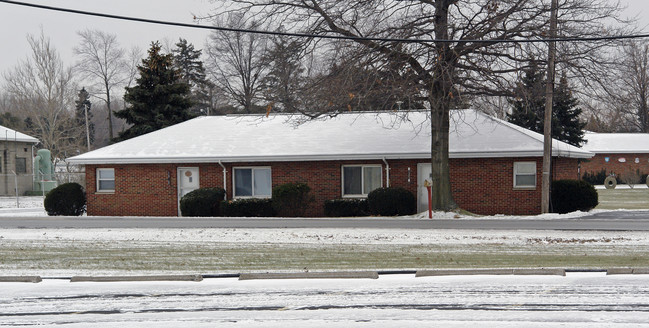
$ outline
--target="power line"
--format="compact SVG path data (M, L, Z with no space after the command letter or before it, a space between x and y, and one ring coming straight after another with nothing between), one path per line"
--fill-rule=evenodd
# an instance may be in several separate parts
M361 37L337 35L325 35L306 33L297 33L246 29L232 28L183 23L142 18L109 14L65 8L42 5L9 0L0 0L0 3L4 3L47 10L91 16L113 19L180 27L211 30L230 32L248 33L264 35L328 39L341 40L364 41L394 42L405 43L499 43L541 43L553 41L558 42L582 42L605 41L630 39L649 38L649 34L623 35L581 38L577 37L569 37L549 39L506 39L472 40L450 39L443 40L429 39L415 39L393 38L371 37Z

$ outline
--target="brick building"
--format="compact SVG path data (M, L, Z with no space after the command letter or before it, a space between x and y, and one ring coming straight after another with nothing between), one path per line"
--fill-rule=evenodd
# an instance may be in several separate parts
M311 188L316 201L307 215L318 216L323 214L323 202L330 199L364 197L376 187L396 186L406 188L418 197L420 211L426 210L426 194L423 182L430 177L430 123L426 112L398 112L394 113L348 113L329 118L306 120L302 116L278 114L269 116L252 115L201 117L142 136L71 158L71 162L85 165L89 215L178 216L178 198L198 187L223 187L228 198L269 197L274 186L289 182L306 182ZM473 110L452 111L450 135L450 173L454 198L461 208L480 214L534 214L540 212L543 136ZM579 160L592 157L589 152L555 140L553 148L555 178L577 178Z
M581 148L595 154L591 159L582 161L581 166L581 174L589 173L596 174L603 171L607 175L614 175L619 176L627 174L635 174L639 176L649 174L649 134L645 133L595 133L589 132L585 134L586 143Z

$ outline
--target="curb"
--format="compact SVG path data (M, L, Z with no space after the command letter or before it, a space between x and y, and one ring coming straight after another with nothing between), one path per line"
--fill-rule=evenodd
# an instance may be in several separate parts
M17 282L34 283L38 283L42 281L42 278L39 276L0 276L0 282Z
M606 269L606 274L609 275L631 274L649 274L649 268L612 268L607 270Z
M241 273L238 280L248 280L271 279L379 279L379 274L375 271L360 271L356 272L309 272L287 273Z
M428 270L421 270L416 272L415 277L440 276L463 275L553 275L566 276L565 269L555 269L534 268L530 269L450 269Z
M203 275L160 275L158 276L74 276L70 278L70 282L123 282L146 281L190 281L199 282L203 280Z

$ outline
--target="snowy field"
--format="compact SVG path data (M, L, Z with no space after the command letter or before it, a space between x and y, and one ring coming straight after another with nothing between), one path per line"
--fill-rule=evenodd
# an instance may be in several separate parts
M411 275L382 276L378 279L270 280L239 281L235 279L207 279L200 282L141 282L73 283L63 280L49 280L36 284L0 283L0 326L79 327L329 327L555 327L649 327L649 275L630 275L608 276L602 273L569 273L565 276L469 276L415 277Z
M280 271L397 270L411 270L437 268L533 267L590 268L633 267L649 267L649 235L645 232L585 231L426 230L408 229L212 229L67 229L0 229L0 275L73 276L78 275L203 274ZM15 198L0 198L0 216L45 215L42 206L42 197L20 197L18 210ZM564 215L552 214L525 217L495 216L479 218L511 220L577 218L587 214L576 212ZM434 218L453 219L476 218L452 213L436 213ZM428 219L425 213L411 218Z

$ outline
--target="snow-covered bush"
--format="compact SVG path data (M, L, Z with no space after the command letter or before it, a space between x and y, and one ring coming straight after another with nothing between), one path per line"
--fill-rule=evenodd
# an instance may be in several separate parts
M369 215L368 203L366 199L336 199L334 200L326 200L324 206L324 210L325 216L332 217L348 217L365 216Z
M44 207L48 215L53 216L80 216L86 211L86 196L83 187L77 183L63 183L46 194L44 201Z
M224 198L225 194L225 190L221 188L201 188L192 191L183 196L180 201L180 208L182 216L191 217L212 217L219 216L220 203Z
M371 214L385 216L408 215L415 214L417 205L415 196L409 191L403 188L397 187L389 187L387 188L377 188L368 194L368 206Z
M577 210L586 212L592 209L598 205L598 194L594 187L587 182L582 180L558 180L552 182L551 193L551 199L552 211L556 213L567 213L577 211Z
M315 199L309 194L310 188L306 183L287 183L274 187L272 190L272 204L278 216L287 217L299 217L304 216L306 211L310 204Z
M222 201L220 207L220 212L222 216L233 217L271 217L275 216L275 212L273 208L271 199L237 199L239 200Z

